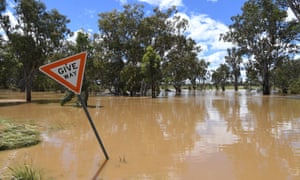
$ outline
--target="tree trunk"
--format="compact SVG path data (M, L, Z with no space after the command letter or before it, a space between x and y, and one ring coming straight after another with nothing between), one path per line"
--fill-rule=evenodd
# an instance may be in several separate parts
M179 85L175 86L174 86L176 91L176 95L181 95L181 86Z
M269 79L267 78L265 78L263 84L263 95L270 95L270 90Z
M31 96L32 84L32 76L31 74L33 73L28 73L28 75L25 71L24 76L25 74L25 86L24 84L25 88L25 94L26 102L31 102L32 98Z
M32 83L28 82L28 80L26 80L25 85L26 100L26 102L31 102L32 98L31 97L31 84Z
M267 65L267 64L264 65L264 69L263 73L264 71L263 78L263 95L270 95L270 88L269 75L269 71Z
M152 88L151 87L152 94L152 98L156 98L156 88L155 83L152 82L152 86L151 84Z
M234 83L234 90L237 91L238 91L238 79L236 75Z
M221 85L221 88L224 93L225 90L225 85Z

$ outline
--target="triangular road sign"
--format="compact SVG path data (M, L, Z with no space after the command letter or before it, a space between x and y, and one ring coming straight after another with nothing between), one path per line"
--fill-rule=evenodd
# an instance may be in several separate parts
M56 81L69 89L76 94L80 94L81 93L81 89L84 73L86 61L86 56L87 56L86 52L82 52L82 53L77 54L48 64L44 65L39 68L41 72L45 73L47 75Z

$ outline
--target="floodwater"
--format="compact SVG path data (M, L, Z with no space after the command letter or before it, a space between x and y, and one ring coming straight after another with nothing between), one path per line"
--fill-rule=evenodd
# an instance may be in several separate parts
M180 98L171 94L167 97L153 99L146 97L120 97L98 96L90 97L88 110L93 120L109 156L109 160L107 162L104 155L82 108L75 107L71 104L61 107L58 100L65 95L53 93L33 93L33 103L0 104L0 118L23 123L35 124L42 132L42 143L31 147L0 152L0 176L6 172L8 167L12 167L24 164L29 164L41 170L45 179L68 180L94 179L103 180L200 180L254 180L289 180L300 179L300 99L294 98L275 96L266 97L241 90L238 94L230 90L224 93L212 91L198 92L185 92ZM13 98L23 98L22 93L2 93L0 97Z

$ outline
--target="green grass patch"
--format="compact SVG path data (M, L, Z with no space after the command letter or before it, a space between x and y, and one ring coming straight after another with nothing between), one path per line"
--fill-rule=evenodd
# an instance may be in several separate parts
M26 147L38 144L41 140L40 136L40 132L35 128L37 127L32 125L26 124L18 124L14 123L4 120L0 120L0 150L16 149L17 148Z

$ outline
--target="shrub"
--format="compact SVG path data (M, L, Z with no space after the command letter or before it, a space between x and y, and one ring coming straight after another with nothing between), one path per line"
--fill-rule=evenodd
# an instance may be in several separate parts
M298 78L297 81L296 80L293 84L292 82L290 86L289 85L289 90L291 94L300 94L300 78Z

